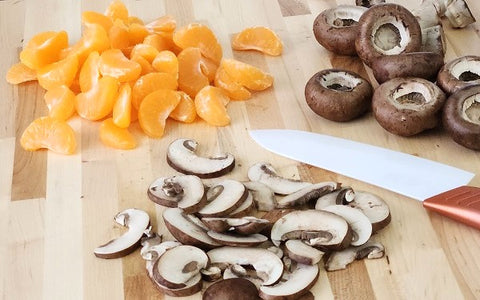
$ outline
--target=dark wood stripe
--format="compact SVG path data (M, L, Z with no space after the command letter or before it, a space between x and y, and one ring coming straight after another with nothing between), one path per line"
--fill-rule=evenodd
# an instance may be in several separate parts
M281 11L283 17L292 16L304 15L311 14L311 12L307 1L305 0L278 0L278 1Z
M356 73L368 80L369 80L369 76L366 71L365 66L360 58L356 56L348 56L336 55L332 53L330 56L330 61L333 68L343 69L351 71Z

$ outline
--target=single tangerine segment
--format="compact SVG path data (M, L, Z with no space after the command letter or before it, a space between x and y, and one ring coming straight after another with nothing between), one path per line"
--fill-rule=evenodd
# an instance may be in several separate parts
M249 89L257 91L263 90L269 87L273 84L273 77L269 74L256 67L240 61L232 59L223 59L221 65L221 66L232 79L232 80L241 85Z
M141 103L147 95L157 90L161 89L176 90L178 86L177 80L173 75L166 73L153 72L140 77L135 83L132 89L132 106L138 110L141 104Z
M203 73L201 68L202 60L202 56L199 48L190 47L185 49L179 53L178 57L178 83L179 89L187 93L190 97L194 98L197 93L205 86L209 85L209 78Z
M144 25L136 23L133 23L128 26L128 31L129 41L130 45L135 45L143 42L144 39L150 34L149 32Z
M111 113L117 97L118 89L118 80L112 77L107 76L99 79L98 83L92 87L89 91L78 94L75 99L75 106L77 112L82 118L95 121L103 118Z
M6 81L11 84L18 84L30 81L36 80L37 78L36 71L28 67L24 64L20 62L11 66L7 72L6 77Z
M85 11L83 12L82 13L81 20L83 25L88 26L94 24L102 26L105 30L107 33L113 25L113 22L111 18L100 13L93 11Z
M149 73L156 72L151 63L143 57L139 55L132 55L131 58L131 60L136 62L140 64L141 68L141 70L140 77Z
M254 50L259 51L268 55L276 56L281 55L283 49L283 45L281 40L275 32L271 29L267 27L261 26L252 27L246 28L236 35L234 37L232 41L232 49L237 50Z
M225 95L221 89L216 87L210 86L205 86L196 96L194 102L196 111L199 117L206 121L209 124L215 126L225 126L230 124L230 118L227 112L226 107L229 101L229 97Z
M126 23L128 22L129 13L127 8L123 2L119 0L114 0L110 2L110 3L107 7L104 14L109 17L114 21L118 19Z
M110 45L112 49L119 49L121 50L126 49L130 47L130 43L129 32L128 28L124 23L119 20L117 20L113 25L108 32L109 42L110 40Z
M114 105L112 115L113 123L117 126L121 128L126 128L130 125L131 119L131 96L132 92L130 85L127 83L125 83L120 86L117 98Z
M75 96L74 92L64 85L60 85L53 88L45 93L44 98L46 104L49 111L49 116L61 120L66 120L70 118L75 112Z
M82 65L90 53L96 51L100 53L109 48L110 48L110 40L104 28L101 25L93 24L84 28L81 39L72 47L69 55L77 55L79 60L79 65Z
M157 34L149 34L144 40L142 43L145 44L150 45L157 49L159 51L168 50L172 49L173 45L173 41L161 35Z
M181 100L180 94L176 91L164 89L160 89L146 96L141 103L138 112L138 120L141 127L145 134L153 138L159 138L163 136L167 118L179 103Z
M178 91L177 93L181 96L181 99L179 103L174 110L170 113L169 117L175 120L185 123L191 123L195 120L197 115L194 102L189 95L182 91Z
M207 58L202 56L200 62L200 68L203 74L208 78L209 82L213 82L215 78L215 75L218 69L218 65L211 60Z
M38 82L44 89L49 90L53 88L61 85L70 86L73 82L76 76L78 69L78 60L77 56L70 56L64 59L45 66L41 68L37 71L37 78Z
M66 122L58 119L46 116L35 119L25 130L21 136L20 143L23 148L28 151L34 151L44 148L60 154L74 154L76 146L75 132Z
M100 56L99 67L100 73L104 76L110 76L115 78L119 80L119 82L124 82L136 80L139 77L142 70L140 64L134 61L130 60L125 56L121 50L117 49L110 49L103 52Z
M103 144L110 147L118 149L127 150L135 148L137 144L135 139L133 135L129 132L127 128L122 128L117 126L112 119L113 118L108 118L102 122L99 128L99 137Z
M178 78L179 64L177 56L172 52L168 50L164 50L157 53L157 54L153 60L152 65L155 70L159 72L163 72L171 74L175 76L175 78Z
M251 92L247 89L233 80L221 66L217 71L214 82L215 86L220 88L233 100L246 100L251 98Z
M96 51L92 51L88 56L81 68L79 74L79 84L81 92L86 92L92 88L93 86L97 84L100 77L101 77L99 68L100 58L100 54Z
M127 22L128 26L129 25L136 23L135 24L145 25L143 21L143 20L136 16L129 16Z
M170 15L164 15L152 21L147 24L146 23L146 28L150 31L154 33L161 32L173 32L176 28L176 21L174 17Z
M59 60L61 51L68 47L68 36L66 31L45 31L47 32L42 32L32 37L20 53L20 61L28 67L34 70L38 70L42 67L55 62Z
M153 61L159 53L159 52L154 46L146 44L140 43L135 45L132 49L131 53L131 57L138 55L143 57L150 63L154 62Z
M175 31L173 35L173 40L177 46L183 49L190 47L196 47L200 49L202 55L210 59L218 65L220 63L223 54L221 45L219 44L215 35L211 29L207 26L202 24L196 23L191 23Z

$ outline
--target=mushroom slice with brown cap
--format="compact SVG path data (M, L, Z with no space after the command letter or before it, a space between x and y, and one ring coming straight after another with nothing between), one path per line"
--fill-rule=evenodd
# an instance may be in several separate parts
M371 6L383 3L385 3L385 0L356 0L356 5L358 6L362 6L368 8L372 7Z
M448 19L453 28L463 28L475 22L476 21L469 8L465 0L451 0L447 2L446 6L445 15Z
M201 227L195 224L188 219L181 209L177 208L166 208L163 213L163 218L166 226L170 233L181 243L196 246L203 249L210 249L221 246L220 244L216 242L208 236L205 230Z
M312 185L312 183L297 180L289 179L283 177L279 175L271 164L264 162L260 162L251 166L248 171L248 178L252 181L257 181L262 183L269 187L274 193L278 194L287 195L297 191L307 186Z
M105 244L94 249L95 256L102 258L117 258L122 257L132 252L140 245L140 241L146 229L148 228L150 221L149 215L145 211L133 208L131 208L123 211L116 215L114 219L116 223L129 228L122 236L112 240Z
M319 210L325 207L332 205L344 205L349 203L354 200L355 196L355 194L354 190L350 187L343 187L339 189L330 193L324 195L318 198L315 205L315 209Z
M292 206L302 205L307 203L312 200L315 200L324 195L332 192L340 188L340 184L336 182L320 182L304 188L294 193L288 195L284 197L277 202L277 207L281 208L294 207Z
M249 235L240 235L232 233L221 233L213 231L208 231L207 234L215 241L221 244L226 246L239 247L252 247L257 246L263 243L269 239L265 236L257 233Z
M438 74L437 83L445 93L452 94L461 89L467 86L480 84L480 56L466 55L468 56L459 57L448 62L442 67Z
M343 5L338 5L336 7L322 11L316 18L313 25L313 29L314 35L319 44L330 51L340 55L356 55L355 44L355 40L358 33L358 21L360 17L367 9L361 6Z
M275 208L276 204L274 192L266 185L260 182L256 181L247 181L243 183L252 195L257 210L262 211L269 211Z
M332 271L344 269L351 263L355 260L358 260L366 258L369 259L374 259L383 257L385 252L384 246L380 243L372 241L368 241L368 242L360 246L354 247L350 247L341 251L336 251L330 254L328 259L325 264L325 269L328 271Z
M372 232L372 224L368 218L361 210L344 205L331 205L323 208L323 210L331 212L340 216L345 219L352 229L353 233L351 244L353 246L359 246L367 242L371 236Z
M162 254L156 262L153 269L153 277L155 281L168 288L177 289L186 287L186 283L199 274L201 269L205 268L208 265L209 259L204 251L196 247L188 245L181 245L167 250L163 255Z
M158 178L150 185L147 193L149 198L154 202L160 205L170 207L178 207L184 210L187 214L192 213L197 211L206 204L206 198L205 189L203 183L199 177L194 175L180 175L182 176L162 177Z
M374 233L379 230L383 228L389 224L391 220L390 210L386 202L378 196L374 194L367 192L357 190L355 200L347 204L351 207L359 209L365 214L372 224L372 232Z
M196 151L198 143L194 140L190 139L177 139L168 146L167 155L167 161L170 166L180 172L189 175L195 175L201 178L212 178L221 176L231 171L235 165L235 160L233 155L227 153L216 157L204 157L196 155Z
M378 123L386 130L394 134L402 136L411 136L435 127L440 123L442 108L445 102L446 96L436 85L429 81L421 78L394 78L380 85L375 91L372 100L372 106L373 114Z
M280 258L270 251L262 248L238 247L233 247L226 246L218 248L206 252L210 259L210 263L214 265L216 264L239 265L252 266L259 275L260 278L264 278L262 285L270 285L275 283L281 278L283 271L283 264Z
M450 96L445 105L443 112L443 123L448 133L455 142L469 149L480 150L480 85L473 86L469 86L462 89Z
M285 249L288 257L293 260L299 263L309 265L314 265L318 263L322 259L324 252L317 249L313 247L308 245L301 240L292 240L294 239L285 241Z
M249 215L255 207L255 203L254 203L252 194L247 190L247 196L239 206L228 214L228 217L233 218L240 218Z
M197 212L201 217L213 217L226 216L242 204L248 196L248 191L242 183L238 181L230 179L226 179L211 187L207 192L207 204Z
M308 292L310 288L314 285L318 277L319 271L318 265L311 265L297 264L292 272L285 273L281 281L275 285L269 286L260 286L260 296L264 299L269 300L292 299L297 299L304 294Z
M170 296L179 297L183 297L190 296L201 291L203 285L202 276L199 274L195 275L192 279L185 283L185 287L176 289L167 287L158 282L150 275L153 271L153 265L146 270L149 275L150 279L154 282L156 287L163 293Z
M260 219L255 217L249 216L239 218L202 218L202 222L206 224L210 229L216 232L223 232L232 231L243 235L247 235L257 233L263 230L270 222L265 219Z
M422 44L421 29L417 19L410 11L401 5L390 3L386 3L373 6L363 13L359 20L359 32L355 44L358 56L364 61L366 65L371 66L373 59L379 56L386 55L393 55L408 52L415 52L420 50Z
M216 281L222 278L222 270L217 266L208 266L208 267L201 270L200 271L201 274L203 279L210 282Z
M357 73L351 71L338 69L326 69L317 73L310 78L305 87L305 96L306 102L312 111L322 117L332 121L341 122L349 121L362 115L369 109L373 90L371 84Z
M311 246L332 249L343 249L350 245L352 238L352 234L351 229L347 222L342 217L326 211L316 210L304 210L292 212L278 219L273 226L271 232L271 240L278 247L282 241L290 239L301 239Z
M151 261L156 260L168 250L175 247L182 245L180 242L176 241L166 241L159 244L153 245L149 245L147 244L142 247L141 251L141 255L144 260Z
M219 281L212 284L204 291L202 298L204 300L230 300L234 299L251 300L260 300L256 286L253 283L246 279L240 278L231 278Z

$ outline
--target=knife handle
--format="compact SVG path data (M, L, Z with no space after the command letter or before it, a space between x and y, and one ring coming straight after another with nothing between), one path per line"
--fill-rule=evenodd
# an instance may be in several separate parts
M427 209L437 212L445 216L463 223L478 229L480 229L480 188L469 186L462 186L428 198L423 202L423 206Z

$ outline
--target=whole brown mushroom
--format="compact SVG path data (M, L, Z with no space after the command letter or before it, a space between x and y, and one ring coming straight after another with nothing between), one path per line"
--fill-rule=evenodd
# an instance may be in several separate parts
M257 288L253 283L246 279L242 278L231 278L229 279L221 280L212 284L207 288L203 294L202 299L205 300L231 300L235 299L244 300L260 300L259 294Z
M480 56L467 55L469 56L465 56L459 57L450 61L442 67L438 74L437 83L445 93L452 94L462 88L467 86L480 84Z

